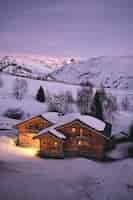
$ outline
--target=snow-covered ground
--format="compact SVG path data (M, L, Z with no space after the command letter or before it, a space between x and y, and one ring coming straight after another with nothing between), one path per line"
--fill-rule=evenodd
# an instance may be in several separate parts
M46 95L51 94L51 95L63 93L68 91L72 93L73 99L76 100L77 96L77 92L80 86L76 85L62 83L51 81L45 81L26 79L28 84L28 90L23 99L18 101L13 95L13 88L16 77L14 76L8 75L1 72L1 76L3 83L0 89L0 159L0 200L43 200L41 199L50 200L108 200L133 200L133 159L127 159L119 161L104 163L97 162L81 158L58 160L41 159L37 157L35 149L22 148L15 145L14 141L16 133L12 126L21 121L7 118L4 114L8 109L20 108L24 113L24 119L38 114L43 114L48 111L48 107L47 102L43 103L37 102L35 98L39 87L42 86ZM125 59L120 62L116 59L115 63L122 64L120 77L124 70L128 71L124 80L120 78L118 82L118 88L114 88L115 81L112 77L117 78L112 72L108 80L109 84L113 85L113 89L107 89L108 93L112 93L117 99L117 111L113 113L113 127L112 134L119 134L121 131L128 132L129 127L133 120L133 94L132 87L128 87L132 90L122 89L118 89L120 87L125 88L129 82L128 79L132 84L132 77L128 77L129 70L127 70L123 65L123 61L129 69L131 69L133 58ZM88 64L79 63L78 68L75 63L65 67L65 74L63 69L59 70L62 75L60 77L64 80L68 78L72 80L76 76L78 81L87 77L87 80L91 75L97 82L97 79L99 72L95 70L101 69L101 61L110 66L115 65L110 61L104 59L106 58L92 59L92 63L96 63L99 67L94 66L94 70L88 72ZM128 144L120 144L109 154L110 158L119 159L127 157L127 153ZM121 103L125 96L128 96L129 104L127 111L123 110ZM73 103L72 107L74 112L78 111L77 105ZM82 75L79 80L80 71L77 70L81 70L81 74ZM84 66L85 74L83 74L83 67ZM3 130L1 129L11 129L9 130Z
M64 84L48 81L42 81L36 80L26 79L28 83L28 90L23 99L22 100L18 100L13 96L13 92L14 82L16 78L17 77L5 74L1 74L1 77L3 81L3 85L0 89L0 107L1 113L0 111L0 116L2 116L8 108L20 108L25 112L26 116L27 117L33 115L42 114L47 111L47 103L41 103L36 101L36 95L39 88L41 85L44 89L45 95L52 94L57 94L64 93L67 91L71 91L73 95L73 98L77 99L76 98L77 94L78 86L76 86ZM74 107L74 111L76 109L75 105Z
M34 80L30 79L26 79L28 83L28 87L27 96L31 96L35 98L35 97L40 86L42 86L43 87L45 92L47 92L48 90L49 93L56 94L62 93L67 91L71 91L74 98L76 98L77 94L77 89L81 86L77 86L70 84L64 84L59 82L47 81ZM9 95L11 96L13 92L13 90L14 82L17 77L11 75L7 75L7 74L2 73L0 74L3 81L3 87L0 88L0 95L4 97L3 98L9 97Z
M1 77L3 81L3 85L0 89L0 115L2 118L4 114L8 109L15 108L19 108L23 111L24 111L25 116L23 117L27 118L35 115L42 114L48 111L48 107L47 102L43 103L37 102L35 98L38 90L40 86L42 86L44 90L46 96L49 94L53 95L56 94L64 93L68 91L72 93L73 99L76 100L77 96L77 91L79 90L80 86L73 85L62 83L50 81L42 81L38 80L26 79L28 84L28 90L23 99L21 100L17 100L13 95L13 90L14 82L16 78L17 77L1 73ZM133 94L132 90L112 89L106 89L107 92L110 93L117 98L117 110L118 111L113 114L113 134L117 134L121 131L128 132L128 129L133 120ZM124 96L130 96L129 103L131 111L125 111L121 110L123 109L121 105L122 99L126 97ZM76 103L72 105L72 110L73 112L77 112L79 111L77 106ZM5 121L5 124L9 122L9 120L5 118L4 120L0 119L1 122ZM13 121L13 126L16 122ZM2 128L3 124L2 126L0 128Z
M102 163L80 158L71 159L57 160L41 159L35 156L35 151L27 149L25 149L15 146L12 139L5 137L0 137L0 199L3 200L38 200L36 199L42 200L46 199L47 200L90 200L132 200L133 196L133 159L128 159L121 161L112 162L106 163Z

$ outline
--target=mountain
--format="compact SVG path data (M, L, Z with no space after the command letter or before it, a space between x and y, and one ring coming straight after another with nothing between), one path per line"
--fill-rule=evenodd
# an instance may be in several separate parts
M106 57L102 56L104 57L100 57L90 58L90 59L86 61L82 61L78 63L75 63L65 64L62 68L58 69L51 73L52 76L57 80L73 83L80 83L84 82L89 81L94 85L97 86L101 84L102 83L105 87L110 88L133 89L133 56L120 56Z
M27 56L1 56L0 59L0 71L17 76L25 77L29 78L40 79L42 80L43 79L45 80L49 74L53 71L53 63L55 61L51 61L52 63L46 63L50 60L41 60L38 58ZM57 65L56 67L57 70ZM58 64L54 64L56 65Z

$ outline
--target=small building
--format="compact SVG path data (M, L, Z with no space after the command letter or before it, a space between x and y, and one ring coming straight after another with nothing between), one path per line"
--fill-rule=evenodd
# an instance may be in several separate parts
M33 137L37 135L42 129L49 127L53 125L57 122L58 118L59 118L58 113L54 112L50 112L52 113L45 113L45 117L44 115L41 115L35 116L20 123L15 126L15 127L18 131L18 143L20 146L27 147L33 147L38 148L40 147L40 143L39 139L34 140Z
M85 115L76 114L74 113L75 114L70 114L66 115L59 120L56 124L42 130L39 134L34 137L35 140L40 140L40 154L47 157L55 157L76 156L82 156L94 158L98 159L102 159L103 158L105 153L111 146L111 138L110 140L111 132L111 126L110 124L95 118L91 116Z
M60 132L55 129L54 130L51 126L51 128L48 128L44 130L38 135L34 137L35 140L38 139L40 140L40 147L39 154L44 157L50 157L59 158L63 158L64 156L64 144L66 137Z

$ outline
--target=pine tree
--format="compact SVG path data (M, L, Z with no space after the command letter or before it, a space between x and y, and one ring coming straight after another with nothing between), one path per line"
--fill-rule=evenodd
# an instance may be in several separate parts
M96 91L96 94L95 94L93 102L91 107L92 115L93 115L98 118L102 120L103 120L103 110L102 106L101 97L100 98L101 95L99 91Z
M45 96L44 91L42 87L41 85L38 91L36 96L36 100L40 102L45 102Z

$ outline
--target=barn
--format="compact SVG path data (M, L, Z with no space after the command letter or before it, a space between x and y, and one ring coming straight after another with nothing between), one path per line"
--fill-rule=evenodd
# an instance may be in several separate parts
M102 159L103 158L106 151L110 148L111 144L111 138L110 140L111 132L111 124L108 123L87 115L81 115L77 113L73 113L75 114L68 114L64 116L61 117L59 121L55 124L51 126L40 131L34 138L36 140L40 140L40 154L47 157L55 157L76 156L81 156L94 158L98 159Z

